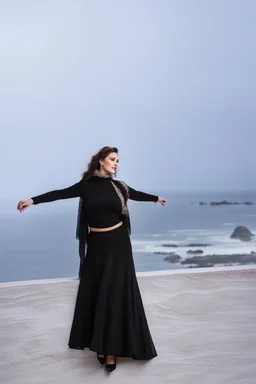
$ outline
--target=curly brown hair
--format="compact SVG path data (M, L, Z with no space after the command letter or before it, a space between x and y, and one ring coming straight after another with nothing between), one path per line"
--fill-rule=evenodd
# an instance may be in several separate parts
M104 147L100 149L97 153L92 156L86 171L82 173L82 179L85 180L89 180L92 176L95 170L98 169L99 171L100 167L100 163L99 160L103 160L112 152L118 153L118 149L116 147L104 146ZM116 176L116 173L113 174Z

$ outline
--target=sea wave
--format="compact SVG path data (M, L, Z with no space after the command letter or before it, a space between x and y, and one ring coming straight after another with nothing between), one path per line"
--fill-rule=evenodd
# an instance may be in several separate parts
M156 236L151 235L144 239L133 239L133 248L135 252L146 252L150 253L161 252L175 252L183 258L191 256L186 252L190 250L201 249L204 253L201 255L222 254L246 254L256 250L256 237L249 242L243 242L238 239L232 239L230 231L216 230L207 230L179 230L175 232L175 239L170 239L170 237L159 234ZM209 246L201 246L195 247L189 246L189 244L206 244ZM169 247L163 246L163 244L175 245ZM256 230L252 230L256 234ZM162 237L158 239L155 237L161 237Z

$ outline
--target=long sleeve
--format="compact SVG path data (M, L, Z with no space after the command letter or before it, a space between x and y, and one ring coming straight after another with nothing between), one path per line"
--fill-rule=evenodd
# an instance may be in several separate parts
M56 201L56 200L72 198L78 197L82 197L83 189L83 180L80 180L80 181L71 186L68 187L63 189L49 191L49 192L32 197L30 198L34 200L34 205L41 203Z
M129 199L137 201L146 201L157 202L158 200L158 196L150 194L144 192L138 191L132 188L127 185L127 186L129 189Z

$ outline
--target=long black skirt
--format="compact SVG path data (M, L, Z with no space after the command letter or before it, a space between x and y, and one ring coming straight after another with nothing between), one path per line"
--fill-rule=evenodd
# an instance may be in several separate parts
M114 230L103 232L89 232L88 245L80 279L76 301L74 314L68 346L74 349L82 349L86 347L90 350L106 355L114 355L122 357L130 357L136 360L148 360L158 356L150 333L136 276L130 238L126 228L122 225Z

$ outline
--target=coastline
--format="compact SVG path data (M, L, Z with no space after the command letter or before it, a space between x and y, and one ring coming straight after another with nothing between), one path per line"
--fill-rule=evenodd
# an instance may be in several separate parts
M241 266L236 266L216 267L194 268L190 268L167 270L152 271L140 272L136 272L136 277L163 276L169 275L204 274L213 272L245 271L256 270L256 265L243 265ZM4 282L0 282L0 289L5 288L18 286L35 285L45 284L60 283L64 283L72 281L79 281L78 277L72 277L68 278L55 278L45 279L27 280Z

